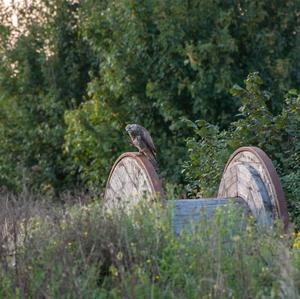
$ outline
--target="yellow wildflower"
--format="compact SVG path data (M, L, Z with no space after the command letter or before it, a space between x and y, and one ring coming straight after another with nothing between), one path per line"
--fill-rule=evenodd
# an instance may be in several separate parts
M239 241L240 240L240 236L238 235L236 235L232 237L232 240L235 241Z
M122 260L123 256L122 252L120 252L122 251L118 252L117 257L116 255L117 259L118 260Z

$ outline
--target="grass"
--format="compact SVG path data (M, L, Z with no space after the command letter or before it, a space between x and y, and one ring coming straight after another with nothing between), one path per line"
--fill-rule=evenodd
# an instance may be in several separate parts
M76 200L72 196L66 197L67 204L54 206L45 199L23 194L17 198L10 194L0 194L0 223L1 227L0 252L1 263L0 274L0 298L238 298L299 298L300 284L300 245L300 236L288 236L282 234L280 226L270 229L263 229L255 226L254 220L246 216L234 206L218 211L209 219L204 218L191 228L189 233L182 231L177 237L173 232L171 211L165 208L159 203L144 203L135 208L130 215L116 210L105 210L99 201L94 201L88 198L84 201Z

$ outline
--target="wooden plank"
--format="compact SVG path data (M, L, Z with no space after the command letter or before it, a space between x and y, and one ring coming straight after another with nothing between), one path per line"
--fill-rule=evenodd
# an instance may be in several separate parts
M173 211L172 218L174 229L175 234L179 234L180 230L188 231L194 223L195 224L201 220L201 217L210 217L213 213L216 208L221 207L229 203L232 198L214 198L208 199L204 198L202 199L182 199L170 201L167 201L167 205L170 206Z

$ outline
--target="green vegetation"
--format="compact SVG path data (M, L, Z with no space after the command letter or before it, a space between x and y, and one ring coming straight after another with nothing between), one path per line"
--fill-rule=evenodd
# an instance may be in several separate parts
M232 94L241 98L242 105L240 108L239 120L234 122L225 130L221 130L216 126L208 123L203 120L195 122L188 121L187 124L194 129L194 137L189 138L187 143L189 152L189 159L184 166L184 170L188 184L188 191L199 196L211 196L215 193L221 178L222 172L227 160L234 150L242 146L249 145L255 145L265 150L271 158L280 176L286 196L288 200L288 208L290 217L300 229L300 207L299 203L300 185L300 96L296 90L291 90L286 96L283 102L283 107L281 113L273 113L268 106L270 102L270 93L262 89L262 79L255 73L248 76L247 80L245 80L245 89L237 85L231 89Z
M145 1L43 0L37 3L33 0L27 9L15 7L15 12L1 4L0 27L0 184L11 190L19 191L25 187L33 191L55 194L67 189L78 189L101 190L113 160L123 151L130 149L123 131L126 123L135 122L144 125L152 134L158 150L162 176L168 182L182 183L181 165L186 159L185 138L192 136L182 119L204 119L224 129L234 120L241 101L229 95L229 89L235 84L241 84L250 72L259 72L267 87L272 93L268 105L272 112L278 113L283 106L282 95L299 84L299 1L258 1L188 1L184 0L168 1L149 0ZM14 12L18 17L18 28L11 23L11 16Z
M38 190L52 192L63 187L73 187L76 181L68 166L73 162L69 157L63 154L62 146L66 128L64 121L64 114L66 110L76 107L86 93L86 86L89 79L88 73L92 67L88 45L79 37L78 14L78 6L67 1L58 1L42 1L38 4L34 3L26 10L12 11L8 8L0 7L0 55L1 59L0 74L0 134L1 138L0 155L0 184L14 190L20 191L24 185L34 191ZM14 27L10 20L12 14L16 13L18 17L19 27Z
M261 230L239 210L230 208L219 211L209 220L204 218L189 232L174 236L170 211L161 207L159 203L143 204L128 214L102 208L101 194L112 163L120 153L131 149L124 128L127 123L139 123L150 131L157 148L162 180L172 199L175 194L184 192L191 196L211 196L215 194L225 162L237 147L250 145L259 146L270 156L280 176L287 199L290 217L296 228L300 229L300 96L297 90L300 82L300 2L291 0L232 1L196 0L117 0L42 0L32 2L26 7L0 3L0 288L0 298L291 298L300 298L300 233L294 236L282 235L281 227Z
M130 215L114 210L105 211L99 202L77 203L70 205L55 208L41 201L32 201L27 195L17 199L11 198L8 205L6 195L1 194L0 225L1 229L0 250L1 255L0 280L0 298L157 298L299 298L300 286L300 260L299 239L296 240L292 249L293 238L280 233L282 229L263 230L255 226L252 220L235 207L216 211L214 217L208 220L204 216L199 224L189 233L182 232L179 236L174 235L170 212L158 203L144 203L134 209ZM2 206L6 205L5 214Z

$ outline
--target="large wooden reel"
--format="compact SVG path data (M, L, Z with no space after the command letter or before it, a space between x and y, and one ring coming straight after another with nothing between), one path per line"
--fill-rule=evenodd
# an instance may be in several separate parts
M259 223L266 224L270 224L274 219L279 218L281 219L286 227L288 224L288 216L285 198L280 182L279 178L271 161L264 151L256 147L241 147L234 152L229 159L225 167L219 188L218 197L223 197L242 198L256 218Z
M224 206L232 199L239 203L244 203L255 217L258 223L265 225L273 224L274 219L281 219L286 230L288 227L288 216L286 203L280 181L275 169L267 155L260 149L256 147L242 147L235 151L229 159L225 167L220 184L217 197L213 198L186 200L188 199L180 199L166 202L174 207L174 222L175 232L179 232L185 223L194 220L199 219L201 210L207 210L207 214L211 215L215 208ZM163 190L158 176L149 160L144 156L138 153L124 153L117 160L113 166L108 179L105 194L105 198L106 206L113 207L113 206L129 208L137 203L140 199L144 198L163 197Z
M121 155L116 161L111 170L107 183L104 197L106 202L106 205L111 207L116 206L130 207L136 204L140 199L145 198L163 196L163 190L158 176L152 164L145 156L138 153L133 153L129 152Z

